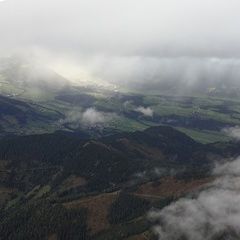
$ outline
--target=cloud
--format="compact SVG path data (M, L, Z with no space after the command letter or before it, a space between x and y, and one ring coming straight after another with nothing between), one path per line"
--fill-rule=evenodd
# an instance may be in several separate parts
M155 178L163 177L164 176L168 173L167 169L163 168L153 168L153 169L146 171L148 170L142 171L144 172L139 172L133 176L137 179L134 180L145 180L143 181L149 180Z
M154 111L149 107L146 107L140 106L134 109L136 110L134 111L142 113L144 116L153 117L153 115Z
M159 56L163 57L182 56L196 56L213 57L240 56L238 25L240 18L238 11L240 4L238 0L214 0L210 2L206 0L198 1L184 0L180 2L176 0L144 0L140 2L136 0L104 0L100 2L96 0L65 0L61 1L55 0L10 0L0 7L0 17L1 41L2 45L14 47L37 46L49 49L74 51L90 54L98 53L102 54L146 56Z
M103 126L105 125L114 118L116 117L116 114L98 111L94 108L89 108L84 111L83 112L79 110L75 110L68 112L65 118L65 119L60 120L60 124L70 124L74 126L75 127L92 127Z
M142 56L125 56L81 55L75 56L65 53L56 53L35 47L37 48L31 48L25 51L19 51L19 55L24 55L24 58L32 63L36 59L34 64L41 67L49 68L69 80L74 80L74 82L84 83L100 84L103 86L121 86L136 90L145 90L163 92L167 91L181 93L187 93L190 91L206 92L210 89L224 90L229 89L238 93L240 88L240 59L232 59L187 57L167 58L155 56L154 57ZM43 79L37 75L37 73L34 78Z
M159 211L152 211L149 215L151 219L158 221L158 225L154 229L161 240L177 240L181 239L194 240L231 239L238 239L240 235L240 157L235 160L221 165L216 166L212 174L218 178L204 190L199 193L195 198L183 198Z
M234 127L225 128L224 127L223 132L229 136L237 140L240 140L240 127L238 126Z
M205 87L213 87L217 85L222 87L239 85L240 70L240 40L239 27L240 17L239 12L240 4L239 0L204 0L200 1L184 0L129 0L61 0L10 0L0 5L0 26L1 36L0 53L9 54L16 51L27 52L36 49L44 49L49 58L47 62L66 77L93 79L97 81L104 81L126 86L136 89L164 90L170 87L182 90L189 89L201 89Z
M141 89L158 90L162 91L172 89L181 92L189 90L207 91L208 88L218 88L222 89L233 88L240 87L239 79L240 77L240 61L239 59L208 57L210 58L192 57L185 57L139 56L110 56L106 57L100 56L95 58L88 66L89 71L96 77L118 84L127 86L136 89Z
M102 112L100 112L96 110L93 108L88 108L87 110L83 112L82 116L82 120L83 124L92 125L105 123L108 119L109 120L107 116Z

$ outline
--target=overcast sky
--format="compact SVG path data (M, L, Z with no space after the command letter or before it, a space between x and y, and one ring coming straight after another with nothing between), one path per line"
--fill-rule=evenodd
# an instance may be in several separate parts
M135 77L139 64L142 60L145 71L153 71L156 67L156 59L160 61L168 59L175 61L179 59L194 58L204 61L220 60L230 62L237 61L240 56L240 34L239 30L240 16L240 0L234 0L106 0L6 0L0 2L0 50L5 51L16 49L38 48L51 53L66 55L76 58L95 59L93 66L97 61L97 66L92 67L95 72L105 72L102 77L107 76L119 78L112 73L106 73L106 69L102 66L111 58L110 64L114 61L123 64L124 68L128 70L128 75L123 77ZM121 72L122 68L111 66Z

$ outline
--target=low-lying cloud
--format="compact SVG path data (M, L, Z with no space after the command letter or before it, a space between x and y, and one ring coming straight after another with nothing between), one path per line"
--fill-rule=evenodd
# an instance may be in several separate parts
M197 194L197 197L193 198L183 198L159 211L152 211L149 215L151 219L157 221L158 225L154 227L155 232L156 232L161 240L177 240L181 239L192 240L239 239L240 233L240 158L235 160L218 166L214 169L213 174L217 179L204 190Z
M31 62L35 61L36 67L30 64L28 69L25 68L25 62L23 61L23 67L24 71L19 72L19 68L10 64L11 70L26 80L44 82L44 78L50 83L55 81L53 76L57 73L67 79L75 82L91 83L96 84L125 87L132 89L161 92L180 93L188 93L193 91L206 92L210 89L220 91L228 92L231 97L234 94L239 93L240 85L239 81L240 77L240 58L214 58L208 57L204 58L200 57L173 57L151 56L135 56L91 55L88 56L84 55L72 56L66 53L62 53L56 54L43 48L36 48L32 49L25 49L25 51L20 51L19 55ZM39 69L43 69L48 66L49 71L45 71L45 76ZM50 72L51 68L55 73Z
M232 90L229 92L239 91L240 87L239 78L240 80L240 58L228 58L192 56L173 57L155 56L141 55L137 56L125 55L121 56L107 55L93 55L89 56L77 56L75 62L79 69L87 75L91 77L95 82L101 81L106 82L120 86L127 87L131 89L155 91L158 92L165 92L167 91L179 93L187 93L191 91L206 92L210 89L214 89L218 91L223 91ZM48 62L55 62L54 58ZM62 69L64 69L64 64L62 64ZM60 59L65 57L63 55Z
M153 117L154 112L150 107L146 107L140 106L136 108L135 107L135 111L141 113L145 116L149 117Z
M108 123L114 118L116 117L116 114L112 113L109 113L98 111L94 108L89 108L83 111L77 110L70 111L68 114L67 112L65 119L63 119L59 122L62 124L69 124L74 126L75 127L91 127L104 126Z
M235 127L224 128L223 131L225 134L231 137L236 140L240 140L240 128L239 126L235 126Z

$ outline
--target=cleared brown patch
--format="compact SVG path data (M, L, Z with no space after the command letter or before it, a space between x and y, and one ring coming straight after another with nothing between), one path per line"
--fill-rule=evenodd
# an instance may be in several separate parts
M9 200L10 200L11 196L12 193L16 192L16 189L14 189L3 187L0 186L0 205L4 203Z
M142 155L148 158L152 158L156 160L157 159L162 160L166 159L165 158L162 152L157 148L152 147L143 145L125 138L121 138L117 141L120 143L124 146L124 148L129 150L130 151L136 151L140 153Z
M0 160L0 178L4 177L9 173L9 169L8 171L7 166L8 162L4 160Z
M130 237L125 240L150 240L150 236L149 238L148 235L145 231L145 233L143 233L136 235Z
M48 238L48 240L57 240L57 234L51 234Z
M90 147L88 146L94 145L99 146L108 150L110 149L110 147L103 143L92 140L88 142L83 145L83 148Z
M15 189L3 187L0 186L0 193L12 193L16 190Z
M63 183L62 187L65 189L73 188L83 186L85 186L87 182L86 179L85 179L82 177L77 176L73 175L72 175L68 177Z
M7 161L5 160L0 160L0 170L4 170L7 165Z
M82 199L63 204L66 208L86 208L88 212L87 223L89 227L91 234L95 234L101 231L109 228L110 226L108 219L108 212L111 205L116 199L119 192L112 192L114 193L109 193L101 194L97 196L89 197Z
M160 183L157 185L152 182L147 183L140 186L138 190L136 191L135 195L147 198L156 197L156 198L169 197L173 196L178 197L186 193L197 190L213 180L213 178L208 178L193 180L187 182L185 181L177 180L171 177L166 177L168 178L161 179Z
M147 238L142 234L138 235L125 239L128 240L146 240Z

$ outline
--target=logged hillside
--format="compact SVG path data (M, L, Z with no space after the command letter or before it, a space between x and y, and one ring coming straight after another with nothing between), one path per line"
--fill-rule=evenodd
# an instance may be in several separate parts
M147 236L152 239L149 230L151 225L145 218L146 212L152 207L163 207L182 195L195 190L212 180L207 176L213 162L221 157L230 157L239 154L238 143L204 145L196 142L186 135L170 127L161 126L131 133L124 133L97 139L87 139L83 136L65 132L57 132L52 134L34 135L19 137L8 137L0 141L0 206L1 210L0 219L0 232L4 239L16 239L12 229L16 229L19 239L116 239L126 239L134 235L143 237ZM64 224L67 218L68 224ZM101 220L101 225L97 224Z
M45 184L49 182L53 186L57 185L67 177L71 175L75 175L86 179L86 184L82 188L88 191L101 190L108 188L116 188L121 184L131 181L134 175L143 172L149 174L155 169L167 170L169 168L176 168L187 167L192 168L209 164L207 156L208 147L197 143L184 134L169 127L154 127L141 132L129 133L125 133L95 140L84 140L77 136L61 132L50 134L17 137L0 141L0 159L5 162L5 168L8 172L6 181L14 187L20 188L24 191L29 190L36 184ZM51 176L56 175L53 180Z

